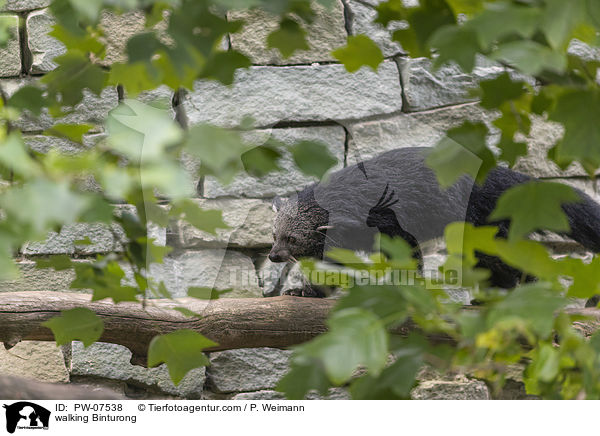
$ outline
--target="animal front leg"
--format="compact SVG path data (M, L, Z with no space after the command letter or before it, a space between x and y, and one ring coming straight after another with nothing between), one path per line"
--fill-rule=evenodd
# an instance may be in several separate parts
M285 295L301 297L318 298L322 298L326 297L326 294L322 287L306 283L303 287L290 289L283 292L282 295Z

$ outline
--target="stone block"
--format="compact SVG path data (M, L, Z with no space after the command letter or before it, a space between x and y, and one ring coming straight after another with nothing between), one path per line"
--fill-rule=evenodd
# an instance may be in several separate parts
M46 7L50 5L51 0L6 0L5 4L1 10L14 11L22 11L38 9Z
M90 132L96 132L101 131L109 112L118 105L118 97L116 88L108 87L101 92L100 97L87 90L83 91L83 98L81 102L73 108L73 111L62 117L53 119L45 109L41 114L38 118L26 110L14 124L14 126L24 132L29 132L33 131L38 132L48 129L57 123L80 124L89 123L96 126ZM33 78L25 79L11 79L0 82L0 87L6 96L10 97L22 87L28 85L34 85L37 79Z
M568 47L568 54L572 55L577 56L586 61L600 61L600 48L592 46L577 39L572 39Z
M260 178L244 174L238 175L228 186L223 186L213 177L206 177L203 192L205 197L212 198L225 196L242 197L268 198L278 195L289 195L316 181L315 177L304 175L296 166L290 153L283 150L283 156L279 160L281 171L270 173ZM340 126L325 126L321 127L311 127L263 130L251 132L245 138L249 144L261 145L270 137L287 145L291 145L303 140L318 141L325 144L332 155L337 159L339 163L332 169L339 169L343 168L344 156L345 130Z
M411 398L415 400L491 400L489 391L485 383L478 380L471 380L464 378L455 380L450 381L444 380L430 380L421 382L411 393Z
M518 139L527 143L528 147L528 155L524 157L520 157L517 161L514 169L532 176L541 178L558 177L586 176L587 174L579 163L574 163L569 166L565 170L561 170L556 164L547 158L547 153L562 137L564 133L564 129L562 125L554 122L548 121L538 116L533 115L530 134L526 137L522 135L518 136Z
M130 364L131 353L127 348L116 344L102 343L95 343L85 349L82 342L73 342L72 358L70 371L72 375L117 380L149 388L157 389L165 393L189 399L197 399L201 397L205 380L205 368L197 368L190 371L176 387L170 379L166 365L163 364L155 368L146 368Z
M0 47L0 77L5 77L18 76L22 71L19 32L19 17L15 15L0 15L0 19L4 24L6 21L10 34L9 38L5 46Z
M16 262L20 272L20 277L16 280L0 282L0 292L38 291L69 291L71 282L75 277L74 271L70 269L66 270L56 271L53 269L37 269L34 261L26 260L21 260ZM75 262L84 262L75 260Z
M209 210L217 209L222 211L224 220L230 229L217 229L216 235L201 231L183 220L172 223L169 230L169 237L173 237L173 242L179 246L185 248L212 247L235 247L258 248L269 247L272 243L272 222L274 214L269 201L240 199L221 199L211 200L201 199L195 201L202 209Z
M121 240L116 240L113 234L107 226L102 224L77 223L64 226L59 233L51 232L46 240L42 242L28 242L22 249L22 253L29 256L35 255L77 254L82 255L88 255L96 253L106 253L114 251L122 251ZM91 245L76 245L75 241L82 240L87 237L91 241ZM115 226L115 233L122 235L122 231Z
M447 130L461 124L465 121L482 121L489 125L495 116L474 104L463 105L433 110L422 113L399 114L387 118L369 121L362 121L345 124L350 136L348 148L347 159L348 164L354 164L374 157L386 151L399 148L410 147L434 147L438 141L444 137Z
M262 391L240 393L232 396L230 400L285 400L285 395L279 392L272 390L260 390ZM308 393L305 399L308 400L350 400L351 398L350 394L345 388L331 388L327 396L323 396L314 392Z
M267 348L256 348L254 349L241 349L210 353L210 360L211 364L207 369L207 383L213 391L220 393L255 391L273 389L280 379L288 370L289 359L292 351Z
M75 143L66 139L52 136L42 135L24 135L23 137L24 141L29 148L39 153L46 153L52 150L58 150L61 154L73 155L92 147L106 136L103 134L91 134L83 136L83 145L81 144Z
M391 22L386 29L380 24L373 22L377 15L376 10L372 7L365 5L363 1L351 0L347 0L347 4L351 14L351 20L352 32L354 35L359 34L364 34L371 38L380 48L384 56L388 57L403 53L402 48L398 42L393 41L391 37L394 31L404 27L400 22Z
M111 228L104 224L98 223L76 223L63 226L59 233L50 232L45 241L28 242L22 249L22 253L26 255L43 255L66 254L89 255L123 250L123 244L127 239L123 230L119 225L113 224ZM150 223L148 227L148 236L155 239L155 244L164 246L166 242L166 228L161 227ZM135 214L135 207L128 206L117 206L114 211L117 216L124 211ZM88 245L75 244L77 240L82 240L87 237L92 243Z
M126 48L126 44L129 38L145 30L145 17L143 12L139 11L126 12L126 13L119 15L106 10L102 12L100 20L100 26L104 33L103 40L106 46L106 51L105 58L99 61L102 65L109 65L116 62L127 62Z
M58 40L48 34L52 30L52 26L57 22L48 9L44 9L30 13L27 17L26 24L28 39L27 43L32 56L31 72L36 73L45 73L54 70L57 66L53 59L65 53L67 48Z
M407 58L399 58L398 62L401 73L406 106L404 110L408 112L419 111L477 100L468 95L468 89L476 86L479 81L492 79L504 72L504 68L494 64L479 62L471 74L464 73L459 67L452 65L447 65L434 72L431 60L426 58L411 59Z
M175 118L175 111L172 106L173 92L167 85L163 85L153 90L145 91L139 94L136 99L142 102L150 105L154 105L160 107L164 107L168 108L170 114Z
M330 52L346 44L347 33L345 28L344 9L341 0L336 0L331 11L315 2L313 6L316 16L313 23L305 26L307 32L306 37L310 49L296 52L290 57L285 60L277 50L267 48L267 35L278 28L279 17L260 10L250 10L229 12L228 20L244 20L246 24L240 32L230 34L231 47L243 53L250 58L253 64L273 65L300 64L309 64L315 62L335 61Z
M104 10L101 15L99 28L104 32L101 38L106 47L105 58L94 60L98 63L105 66L110 66L113 62L127 62L126 47L127 41L136 34L145 31L145 18L143 12L139 11L126 12L120 15L110 11ZM26 21L29 48L32 54L32 73L43 73L51 71L57 66L52 60L66 51L64 45L59 41L48 35L55 20L48 8L30 13ZM154 28L164 27L166 23L161 23Z
M254 265L251 258L237 251L221 249L208 249L202 250L187 251L170 256L165 263L164 271L165 285L174 298L187 296L187 288L192 287L206 287L221 290L231 289L231 292L225 293L222 298L260 297L262 295Z
M202 122L207 122L224 126L238 126L243 118L249 116L255 120L257 127L268 127L280 121L318 121L356 119L400 111L402 107L401 89L399 79L398 70L394 62L383 62L376 73L365 67L353 74L347 73L342 65L333 64L326 65L276 67L266 66L237 70L234 85L228 87L213 81L197 81L192 92L184 99L184 107L191 125Z
M34 379L41 382L58 383L64 383L69 381L69 376L61 350L55 343L50 342L24 341L19 343L8 351L0 346L0 373L3 375L10 375Z

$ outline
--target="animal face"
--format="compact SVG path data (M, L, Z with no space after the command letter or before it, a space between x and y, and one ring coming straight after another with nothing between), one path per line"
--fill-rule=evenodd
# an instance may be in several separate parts
M277 214L274 221L273 234L274 243L269 255L269 259L274 262L281 262L294 261L303 257L321 257L325 238L325 225L322 210L314 205L304 203L296 198L285 201L276 198L273 204Z

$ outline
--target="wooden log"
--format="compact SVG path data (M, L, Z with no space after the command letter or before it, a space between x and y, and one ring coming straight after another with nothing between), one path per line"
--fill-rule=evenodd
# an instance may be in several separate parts
M123 345L133 351L132 363L145 365L148 347L153 337L180 329L191 329L204 335L220 345L207 351L262 347L284 348L305 342L326 331L326 318L336 301L323 299L285 296L268 298L201 300L190 298L171 300L149 300L144 308L141 303L127 302L115 304L110 300L91 302L91 295L65 292L14 292L0 294L0 340L8 348L23 340L54 341L51 330L41 326L42 322L60 314L60 311L85 306L104 320L104 331L99 341ZM600 328L600 310L594 308L570 309L570 313L585 316L586 320L575 321L574 327L588 337ZM410 320L393 330L395 334L406 335L419 328ZM175 307L184 307L202 315L201 319L188 317L174 310ZM428 335L433 342L453 342L451 338L441 335ZM477 306L469 306L464 310L478 310Z
M0 376L0 398L15 400L119 400L126 399L124 395L120 395L104 388L94 388L72 385L49 383L42 382L14 376Z
M16 292L12 293L0 293L0 340L8 348L23 340L54 341L53 333L47 328L40 326L42 322L59 315L61 311L79 307L85 307L95 312L104 322L104 331L99 341L123 345L133 351L132 363L145 364L149 343L154 336L180 329L191 329L204 335L219 344L213 351L241 348L268 347L281 348L305 342L326 330L325 321L334 301L330 300L284 296L268 298L201 300L190 298L171 300L148 300L144 308L141 303L129 302L114 303L110 300L91 302L91 295L65 292ZM202 315L201 319L184 316L172 308L183 307Z

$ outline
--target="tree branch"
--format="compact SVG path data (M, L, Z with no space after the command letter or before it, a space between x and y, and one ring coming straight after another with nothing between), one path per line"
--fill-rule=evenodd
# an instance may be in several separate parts
M85 307L95 312L104 322L104 331L100 341L123 345L133 351L132 363L145 364L149 343L154 336L180 329L192 329L220 344L212 350L223 350L239 348L270 347L281 348L305 342L326 330L325 321L334 301L330 300L284 296L269 298L202 300L188 298L173 300L147 300L146 309L140 303L126 302L115 304L110 300L91 302L91 295L63 292L16 292L12 293L0 293L0 340L8 349L23 340L53 341L54 337L49 329L39 324L58 315L61 311L79 307ZM187 317L172 309L182 306L202 315L201 319Z
M115 304L110 300L91 302L91 295L65 292L16 292L12 293L0 293L0 340L8 348L23 340L54 341L52 331L39 324L67 310L77 307L87 307L104 320L104 331L100 341L123 345L133 351L132 363L145 365L149 343L154 336L171 332L180 329L192 329L220 344L209 351L243 348L267 347L282 348L302 343L326 331L326 319L336 301L323 299L284 296L268 298L201 300L190 298L171 300L156 299L148 300L145 309L140 303L126 302ZM600 310L593 308L571 309L569 313L587 316L590 320L574 322L574 327L587 337L600 329ZM393 330L395 334L406 335L419 328L411 320ZM199 319L187 317L174 310L175 307L185 307L203 316ZM428 335L432 342L454 342L451 338L441 335ZM464 310L478 310L477 306L468 306Z
M106 389L101 388L93 389L86 387L62 384L47 383L14 376L0 376L0 398L15 400L115 400L126 399L125 397Z

